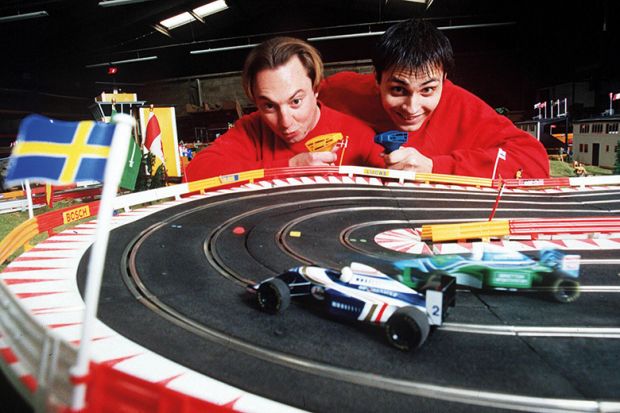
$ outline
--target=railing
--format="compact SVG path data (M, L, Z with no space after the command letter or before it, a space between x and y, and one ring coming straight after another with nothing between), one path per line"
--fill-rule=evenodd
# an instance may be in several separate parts
M70 199L94 198L101 194L101 186L96 186L92 187L84 186L69 185L67 186L53 186L50 201L52 204L61 200ZM0 213L4 213L13 212L26 209L28 205L25 191L21 190L0 193ZM42 206L47 203L46 194L46 187L39 186L32 188L32 206Z
M607 217L561 218L539 219L523 219L501 220L448 224L424 225L421 232L421 239L436 242L462 240L481 239L511 235L528 235L532 239L536 239L541 235L576 234L601 234L620 233L620 216L609 216Z
M607 217L562 218L550 219L520 219L510 220L510 234L520 235L525 234L530 235L533 239L541 235L572 234L616 233L620 231L620 216L609 216Z
M492 221L487 221L453 224L423 225L421 233L421 239L426 240L430 239L435 242L454 240L481 239L495 237L501 237L510 234L509 220L494 220Z

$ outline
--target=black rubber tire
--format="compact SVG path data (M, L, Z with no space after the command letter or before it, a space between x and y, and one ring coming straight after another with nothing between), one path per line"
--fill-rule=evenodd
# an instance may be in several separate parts
M290 303L290 291L288 286L285 282L278 278L273 279L261 284L257 292L257 301L260 308L267 313L274 314L285 311Z
M558 302L563 303L567 303L574 302L580 295L579 282L571 279L558 277L551 281L549 285L549 290L550 298Z
M422 346L428 336L430 328L426 314L420 310L411 306L399 308L388 320L385 327L388 342L393 346L403 351L409 351L414 350Z

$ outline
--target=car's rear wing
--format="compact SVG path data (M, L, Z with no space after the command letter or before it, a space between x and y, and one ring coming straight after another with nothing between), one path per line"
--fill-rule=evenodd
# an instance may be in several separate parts
M432 325L441 325L447 314L449 307L453 307L455 304L456 288L456 278L448 275L442 275L441 280L436 289L429 289L425 290L426 300L426 306L429 322Z
M565 254L557 250L550 249L540 251L540 263L556 269L570 277L576 278L579 276L580 262L580 255L572 254Z
M576 278L579 276L580 262L580 255L573 254L571 255L563 255L560 265L560 270L564 273L572 277Z

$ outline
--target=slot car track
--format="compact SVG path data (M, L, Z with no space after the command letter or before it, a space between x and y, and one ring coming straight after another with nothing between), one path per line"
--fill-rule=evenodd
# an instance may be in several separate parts
M571 250L582 255L581 296L575 303L559 304L530 293L460 291L445 325L433 332L423 347L414 353L402 353L387 345L381 329L336 321L295 303L283 314L272 316L260 312L244 285L257 282L303 263L338 268L357 260L389 273L392 261L412 256L379 246L373 237L391 229L417 228L426 223L459 222L486 219L495 200L496 192L470 189L344 185L308 185L219 195L169 208L112 231L97 317L126 337L182 365L239 388L302 409L313 411L412 411L506 411L599 411L620 399L620 321L618 249ZM508 192L503 196L496 218L603 216L620 212L620 189L568 193ZM83 257L77 276L82 291L88 259Z

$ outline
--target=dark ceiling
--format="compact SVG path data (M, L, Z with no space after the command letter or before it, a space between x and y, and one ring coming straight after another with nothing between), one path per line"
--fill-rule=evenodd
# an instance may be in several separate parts
M499 72L507 79L536 89L550 83L575 80L618 81L620 46L618 2L609 0L537 1L434 0L427 10L423 5L402 0L228 0L229 9L206 18L205 23L196 22L171 30L172 38L159 33L152 26L163 19L193 8L208 1L172 0L150 0L131 5L104 8L98 5L99 0L3 0L0 4L0 17L43 10L48 11L49 17L0 24L3 63L0 75L0 88L92 97L102 89L101 84L106 82L147 84L159 80L240 70L247 49L197 55L190 55L191 50L257 43L275 33L285 33L302 38L383 30L393 21L414 17L430 18L441 27L496 23L511 23L505 26L445 30L454 45L457 65L456 78L467 85L483 87L489 77ZM327 62L368 59L375 37L314 42ZM118 65L117 75L108 75L106 67L86 68L91 64L137 58L158 55L158 60Z

